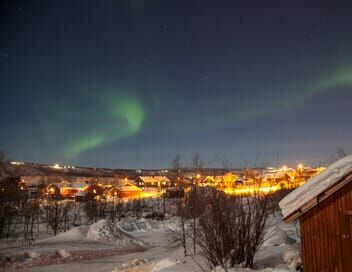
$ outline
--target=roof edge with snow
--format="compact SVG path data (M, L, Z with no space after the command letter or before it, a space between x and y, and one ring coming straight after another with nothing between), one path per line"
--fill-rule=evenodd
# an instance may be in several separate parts
M312 178L289 194L278 203L280 207L285 221L289 222L299 217L317 205L318 203L332 194L349 182L352 181L352 155L349 155L333 163L324 171L318 175Z

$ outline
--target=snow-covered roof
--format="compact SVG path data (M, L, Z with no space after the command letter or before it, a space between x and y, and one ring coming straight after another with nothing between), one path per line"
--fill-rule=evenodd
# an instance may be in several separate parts
M141 189L133 184L129 182L125 181L124 181L122 185L123 186L118 186L118 189L121 191L141 191Z
M284 218L286 218L291 215L298 211L331 187L338 183L346 176L352 172L352 155L349 155L335 162L328 167L323 172L316 176L312 178L282 199L279 204Z
M260 176L264 181L267 180L271 180L288 179L292 179L292 173L289 173L285 171L280 171L276 172L269 172L265 173Z
M87 194L87 192L83 191L79 191L75 193L75 196L86 196Z
M164 182L162 181L170 182L170 180L165 176L139 176L139 180L140 179L146 183L151 182Z
M82 182L65 182L67 181L63 182L59 184L59 188L71 188L78 189L83 188L87 186L87 184Z

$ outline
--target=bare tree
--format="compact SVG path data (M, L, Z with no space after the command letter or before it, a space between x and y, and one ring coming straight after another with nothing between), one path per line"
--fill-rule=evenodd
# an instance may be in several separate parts
M250 197L237 197L227 195L220 191L212 190L206 200L207 207L199 218L198 235L198 244L208 262L210 268L220 265L226 268L242 263L248 267L253 267L254 256L263 240L265 226L268 218L272 211L273 207L270 196L257 193Z
M0 164L4 163L5 161L5 152L2 150L0 150Z
M4 175L5 175L6 170L5 167L5 152L2 150L0 150L0 177Z
M98 204L96 199L92 198L93 199L88 199L90 200L86 202L84 207L87 217L91 223L96 222L98 219L98 215L99 211Z
M69 210L69 206L67 203L63 203L55 199L55 200L49 202L47 206L46 207L46 218L48 226L53 230L55 236L57 235L62 227L66 229L66 225L62 225L65 220L66 217Z
M178 177L180 176L180 172L182 167L180 155L178 153L173 160L172 163L173 168L176 173L177 178Z
M337 153L336 151L337 159L340 159L346 156L347 155L344 149L342 148L338 148Z
M182 197L178 197L177 200L177 213L179 217L180 215L181 231L181 241L184 251L184 256L187 256L186 232L185 225L185 215L184 198ZM177 154L173 160L172 164L173 168L176 173L177 183L180 189L184 190L183 189L181 185L180 179L183 178L182 171L182 166L181 159L179 154Z
M0 237L4 236L8 237L17 229L12 225L17 223L18 215L21 207L23 206L22 200L24 195L21 189L20 181L19 177L8 177L0 180Z
M24 241L27 245L31 244L35 239L34 233L35 223L39 224L40 212L40 207L39 198L37 197L33 199L26 198L23 202L22 209L19 215L23 221L22 223L23 225L23 230L22 230Z
M197 173L197 171L201 171L203 167L203 160L202 160L200 155L198 153L194 155L192 159L192 167Z
M192 161L192 166L195 173L196 182L193 182L193 187L190 196L190 200L193 204L187 206L191 210L190 214L192 218L192 228L193 232L192 236L193 240L193 252L196 253L197 222L197 214L198 216L197 209L198 209L197 204L198 199L197 190L197 186L198 178L201 177L203 165L203 161L198 153L193 156Z
M181 226L181 241L184 251L184 255L186 258L187 254L187 250L186 237L185 220L185 210L183 198L179 197L178 200L178 215L180 216Z

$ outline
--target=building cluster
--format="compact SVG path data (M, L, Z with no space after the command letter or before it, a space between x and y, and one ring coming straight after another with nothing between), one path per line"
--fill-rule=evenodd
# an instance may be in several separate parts
M311 177L316 175L321 172L324 168L319 167L313 168L299 165L295 168L289 168L285 166L278 168L252 169L244 169L240 171L225 171L221 174L212 175L208 173L200 171L190 171L186 173L168 171L168 176L162 175L139 176L134 179L115 177L56 177L28 176L18 177L16 185L22 194L28 197L45 197L49 199L73 199L77 201L84 202L96 198L100 198L110 200L134 198L157 197L163 194L168 197L178 197L183 196L185 190L188 190L192 186L212 187L230 194L240 194L238 195L250 194L257 190L267 193L283 189L290 189L295 188L302 184ZM0 182L0 193L5 194L11 187L8 182Z
M290 168L286 166L279 168L274 168L272 167L260 169L242 169L244 170L234 172L230 171L220 175L207 175L203 177L200 173L194 174L192 180L193 184L197 184L199 186L208 186L213 187L219 190L222 190L229 194L236 194L241 195L250 194L259 191L264 193L268 193L283 189L290 189L295 188L306 182L310 178L318 174L326 168L322 167L304 167L301 163L294 168Z
M45 188L45 194L48 198L55 199L65 199L63 198L75 199L76 201L83 202L96 198L103 198L109 200L114 200L122 198L137 198L141 197L142 189L137 186L126 178L125 179L115 178L117 179L112 179L112 181L108 183L104 183L98 179L96 183L88 182L90 181L82 182L68 182L64 180L58 183L53 183L49 185Z

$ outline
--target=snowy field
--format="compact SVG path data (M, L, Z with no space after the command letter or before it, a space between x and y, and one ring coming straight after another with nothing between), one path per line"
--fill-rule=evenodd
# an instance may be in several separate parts
M180 226L179 217L169 216L165 220L124 218L119 222L114 224L107 220L101 220L94 224L75 227L56 236L40 239L28 248L1 248L0 253L2 264L2 271L82 271L86 272L101 271L115 272L162 271L178 272L183 271L210 271L205 261L199 253L184 257L184 250L180 242ZM281 216L278 214L271 217L266 231L265 240L255 259L256 271L295 271L296 264L299 260L298 252L299 244L298 230L296 226L283 223ZM241 267L228 270L230 271L252 271ZM190 240L188 252L192 252L192 246ZM219 272L224 270L219 268L214 270Z

